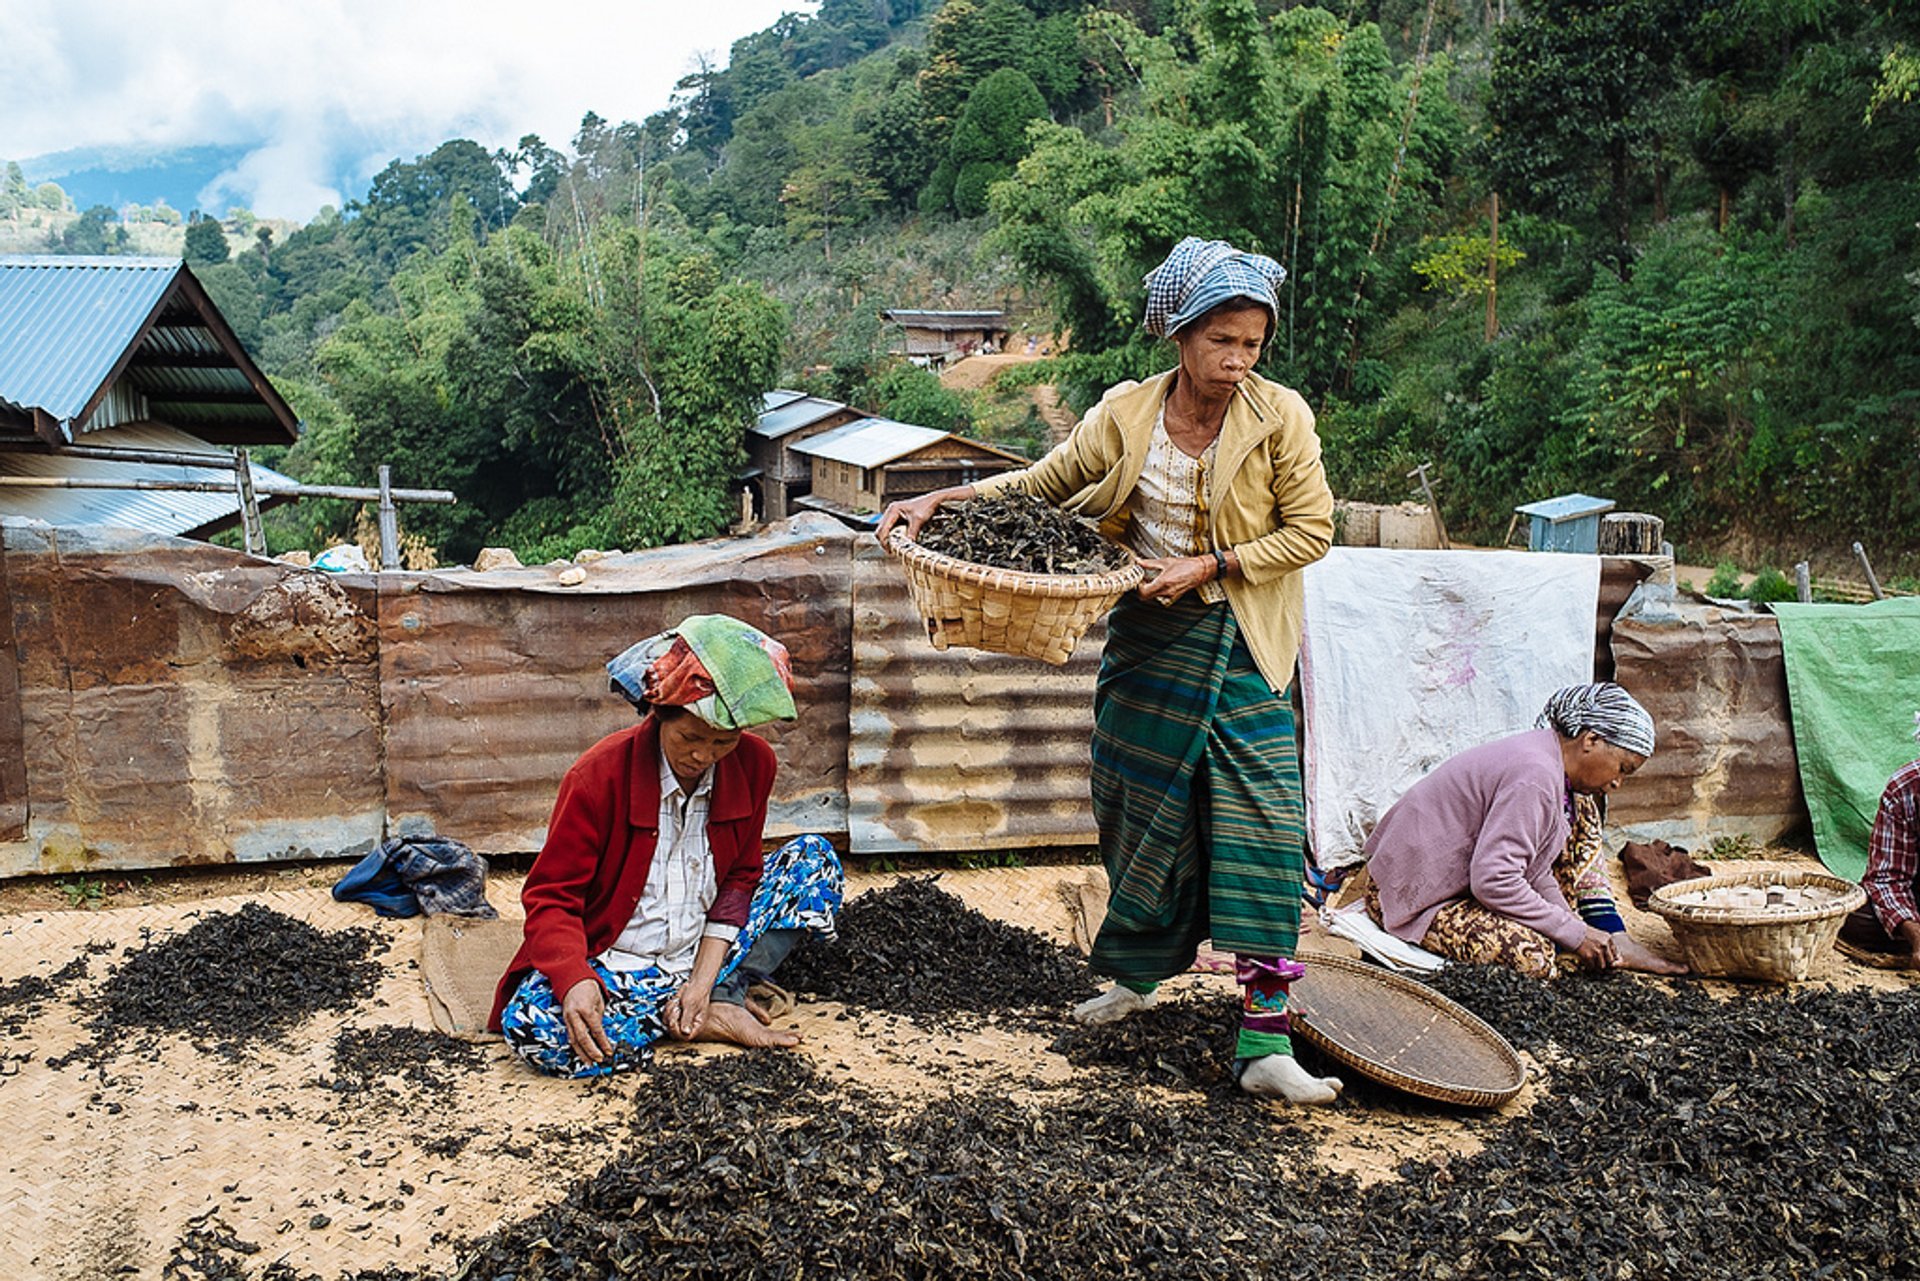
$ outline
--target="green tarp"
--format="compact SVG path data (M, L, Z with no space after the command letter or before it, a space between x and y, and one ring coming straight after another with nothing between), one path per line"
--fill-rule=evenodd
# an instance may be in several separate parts
M1920 753L1914 739L1916 711L1920 711L1920 598L1896 598L1865 605L1777 604L1796 755L1821 862L1837 874L1858 882L1865 869L1868 837L1882 791L1891 775Z

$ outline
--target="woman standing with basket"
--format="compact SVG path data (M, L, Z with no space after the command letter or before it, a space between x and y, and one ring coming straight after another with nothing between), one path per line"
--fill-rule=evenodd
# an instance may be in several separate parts
M1277 322L1281 266L1267 257L1188 237L1147 278L1146 328L1179 347L1179 365L1169 373L1112 388L1063 443L1030 469L892 504L878 526L882 544L897 524L910 539L942 504L1018 489L1093 519L1135 551L1151 578L1112 610L1096 695L1091 794L1112 892L1090 963L1116 986L1073 1011L1082 1023L1110 1022L1151 1005L1158 982L1189 968L1203 939L1234 953L1245 1000L1234 1069L1243 1089L1300 1103L1329 1103L1342 1083L1309 1075L1291 1056L1287 987L1305 971L1293 960L1305 861L1302 793L1289 691L1303 623L1300 569L1325 555L1332 539L1332 505L1310 409L1297 393L1252 371Z

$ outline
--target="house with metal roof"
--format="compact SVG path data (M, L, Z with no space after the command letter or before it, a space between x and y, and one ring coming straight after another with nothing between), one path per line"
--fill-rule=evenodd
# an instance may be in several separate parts
M809 460L793 451L800 442L866 416L862 412L843 403L784 389L764 393L765 408L747 434L748 466L741 479L758 486L760 515L767 520L781 519L791 514L796 500L810 491L812 474Z
M793 448L809 460L812 472L811 493L796 500L796 505L827 512L863 526L886 504L1026 466L1029 460L1013 452L936 429L871 416L814 436Z
M893 309L880 312L884 319L900 327L903 337L894 350L920 362L937 365L951 359L988 351L1004 350L1010 330L1005 312L996 310L952 311Z
M242 521L242 490L292 487L291 479L250 462L243 479L232 448L295 443L299 431L294 413L251 359L192 272L180 260L131 257L0 256L0 515L33 517L57 525L106 524L199 538Z

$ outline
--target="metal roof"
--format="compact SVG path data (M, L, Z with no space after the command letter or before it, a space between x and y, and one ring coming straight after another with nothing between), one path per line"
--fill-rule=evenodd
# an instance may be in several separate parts
M866 418L828 431L793 446L794 452L861 467L882 466L920 449L948 438L952 433L881 418Z
M796 400L803 398L807 393L789 389L774 389L763 393L763 412L772 410Z
M1514 510L1519 513L1544 519L1554 523L1609 512L1616 506L1615 500L1575 493L1518 506Z
M72 442L78 435L131 422L161 422L193 432L204 439L233 444L291 444L298 436L293 413L250 359L192 273L177 259L32 255L0 255L0 421L34 432L50 444Z
M895 310L882 311L883 318L905 326L945 330L1006 327L1007 316L1004 311L992 310L958 311L924 310Z
M34 518L56 526L105 525L171 535L207 533L239 520L238 494L163 491L0 487L0 515ZM0 451L0 475L102 477L129 479L217 481L232 479L231 453L177 429L150 423L89 432L86 445L203 454L229 463L223 470L64 457L57 454ZM298 484L291 478L256 463L250 466L256 487ZM285 500L263 495L259 501L263 509Z
M846 404L809 396L802 397L762 413L751 430L753 434L770 439L778 439L847 408Z

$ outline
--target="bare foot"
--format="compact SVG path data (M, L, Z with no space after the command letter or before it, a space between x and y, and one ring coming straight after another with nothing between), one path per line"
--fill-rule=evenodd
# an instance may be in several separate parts
M1100 1025L1115 1022L1154 1005L1158 996L1155 992L1139 993L1117 984L1105 992L1074 1007L1070 1015L1074 1021L1083 1025Z
M801 1038L797 1032L764 1025L742 1006L716 1001L709 1006L705 1023L693 1040L733 1044L753 1048L769 1047L790 1048L800 1044Z
M1644 972L1660 975L1675 976L1689 974L1689 969L1685 965L1668 959L1654 952L1622 931L1611 936L1615 957L1614 968Z
M1343 1089L1343 1081L1337 1077L1314 1077L1303 1068L1291 1054L1270 1054L1251 1060L1243 1070L1239 1083L1243 1091L1263 1097L1277 1097L1298 1105L1318 1105L1332 1103Z

